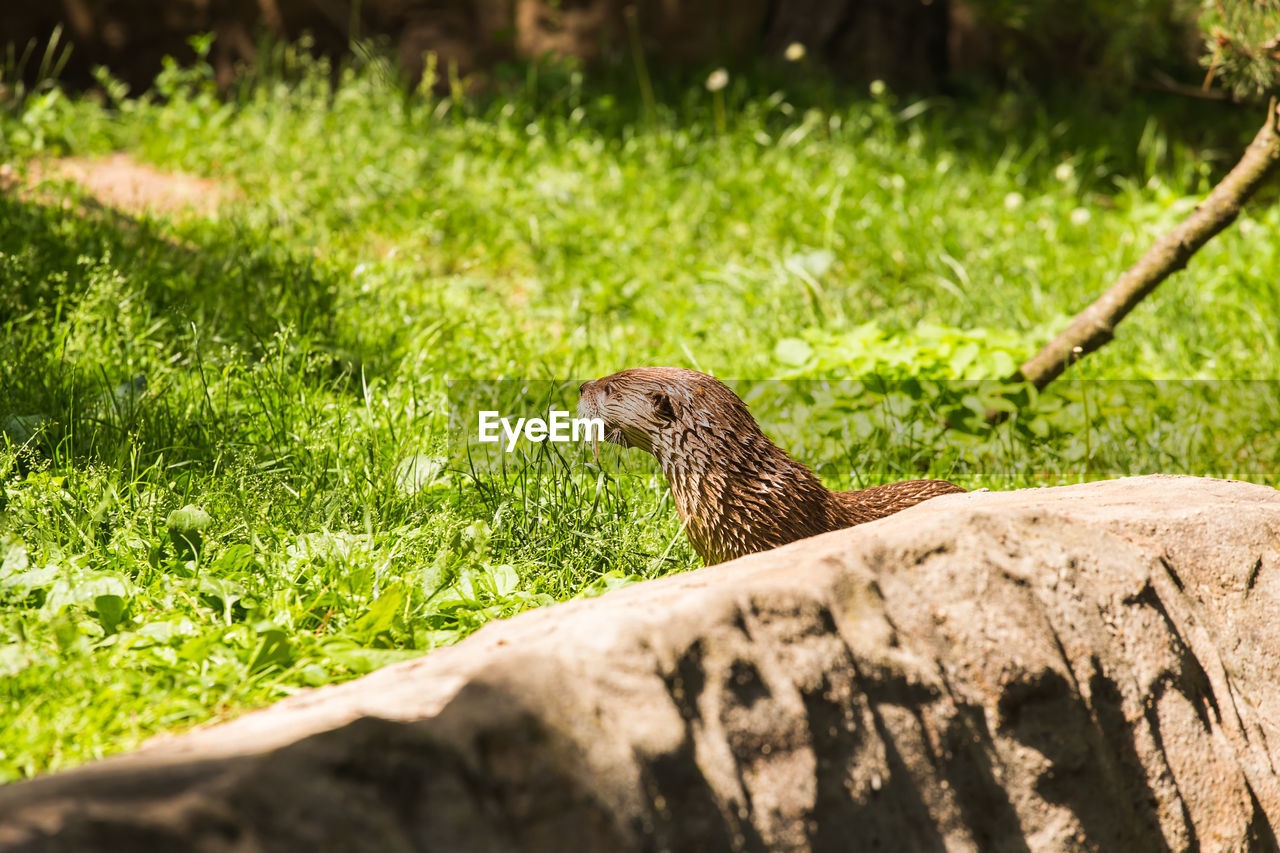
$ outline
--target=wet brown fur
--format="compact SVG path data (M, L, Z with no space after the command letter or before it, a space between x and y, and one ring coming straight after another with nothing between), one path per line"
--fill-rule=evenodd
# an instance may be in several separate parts
M741 399L723 383L698 371L669 367L644 367L625 370L584 384L580 389L579 416L604 419L607 440L622 446L639 448L655 456L670 486L678 512L693 547L708 565L767 550L796 540L878 519L942 494L966 491L960 487L942 480L905 481L851 491L829 491L807 467L793 459L764 435Z

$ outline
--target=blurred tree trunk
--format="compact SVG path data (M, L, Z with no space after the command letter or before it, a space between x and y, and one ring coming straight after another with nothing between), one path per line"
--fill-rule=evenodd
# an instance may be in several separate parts
M767 55L779 56L791 42L803 44L808 52L843 77L857 79L883 79L896 89L937 89L944 83L948 72L949 0L772 0L767 11L764 46Z
M290 40L309 32L316 51L332 56L346 52L352 38L388 37L411 79L421 73L424 53L435 52L443 72L452 62L464 76L513 58L536 59L549 53L577 56L589 63L629 49L624 10L633 5L645 45L659 61L699 65L757 57L780 58L790 43L803 43L810 58L848 80L882 79L897 88L931 90L941 86L947 71L948 0L662 0L364 0L357 4L336 0L62 0L50 4L0 0L0 47L10 41L22 46L32 39L41 47L58 24L75 47L66 74L73 83L89 83L91 66L102 63L139 90L150 84L166 53L186 63L194 57L185 39L199 32L217 33L211 57L220 85L229 84L241 63L253 63L260 34Z

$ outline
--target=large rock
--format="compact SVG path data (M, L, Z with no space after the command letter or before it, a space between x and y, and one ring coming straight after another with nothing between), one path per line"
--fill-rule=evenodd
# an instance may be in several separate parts
M1280 651L1280 492L1257 485L1191 478L1147 477L1052 489L945 496L884 520L707 569L532 613L486 628L462 644L344 685L316 690L231 722L79 770L0 788L0 848L27 850L566 850L937 850L1092 850L1275 849L1280 807Z

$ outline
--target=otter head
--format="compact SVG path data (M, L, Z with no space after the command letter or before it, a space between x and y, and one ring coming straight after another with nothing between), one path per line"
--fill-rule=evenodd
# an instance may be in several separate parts
M624 447L635 447L653 455L661 461L678 452L686 441L698 435L705 439L734 427L740 429L748 423L754 432L756 427L744 404L733 391L716 379L693 370L671 367L644 367L624 370L583 384L580 388L579 417L603 419L606 440Z
M791 459L762 433L744 403L730 388L712 377L685 368L647 367L624 370L580 386L579 417L603 419L606 440L624 447L636 447L654 455L669 483L677 511L692 545L706 563L712 564L831 529L828 492L807 468Z

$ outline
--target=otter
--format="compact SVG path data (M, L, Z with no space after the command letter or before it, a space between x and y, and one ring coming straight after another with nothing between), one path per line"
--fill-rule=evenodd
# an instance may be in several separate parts
M743 401L727 386L711 376L686 368L640 366L584 383L579 390L579 416L604 420L606 440L626 448L634 447L655 456L668 482L680 517L692 546L707 566L777 547L793 541L879 519L939 495L967 491L943 480L914 480L849 491L829 491L809 468L793 459L762 432Z

